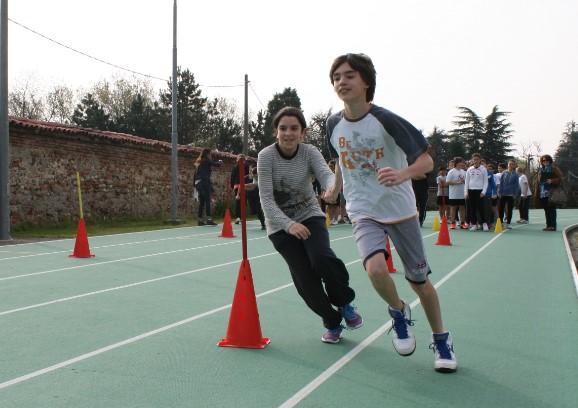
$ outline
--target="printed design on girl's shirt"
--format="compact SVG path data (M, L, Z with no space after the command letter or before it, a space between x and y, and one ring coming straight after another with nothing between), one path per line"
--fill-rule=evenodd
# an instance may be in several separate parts
M308 207L309 203L307 199L308 198L301 190L291 188L289 184L282 179L280 182L278 187L274 189L273 193L275 201L277 202L280 209L291 219Z

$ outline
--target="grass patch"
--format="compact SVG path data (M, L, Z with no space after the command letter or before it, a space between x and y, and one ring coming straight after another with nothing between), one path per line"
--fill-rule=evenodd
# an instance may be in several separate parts
M168 220L154 219L125 220L105 221L97 221L85 220L88 236L94 236L146 231L175 228L197 226L196 218L187 218L182 220L184 223L176 224L169 223ZM29 239L40 238L51 239L74 238L76 235L77 224L67 223L60 225L52 225L42 226L22 225L10 232L14 239ZM214 218L215 222L222 223L222 219Z

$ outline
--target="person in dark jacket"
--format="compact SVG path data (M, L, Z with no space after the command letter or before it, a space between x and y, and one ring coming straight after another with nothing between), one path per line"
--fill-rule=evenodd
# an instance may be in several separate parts
M552 190L561 184L563 175L559 167L553 164L553 158L549 155L543 155L540 159L540 166L535 188L536 206L540 206L544 209L546 221L546 226L542 231L556 231L557 227L556 220L557 217L556 208L550 201Z
M212 160L211 150L205 147L195 162L195 188L197 191L199 199L198 214L198 226L206 225L213 226L218 225L212 220L211 213L211 197L212 189L211 176L212 168L222 164L222 160L216 161ZM203 219L203 210L205 210L205 219Z

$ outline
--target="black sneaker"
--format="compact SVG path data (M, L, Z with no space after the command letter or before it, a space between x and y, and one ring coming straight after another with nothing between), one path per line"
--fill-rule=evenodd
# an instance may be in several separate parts
M206 223L201 220L198 220L198 226L204 226L205 224Z
M212 220L210 219L206 221L205 225L210 226L214 226L218 225Z

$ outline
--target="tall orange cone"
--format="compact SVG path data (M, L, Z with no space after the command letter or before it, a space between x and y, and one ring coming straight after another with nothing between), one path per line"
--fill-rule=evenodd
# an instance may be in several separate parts
M440 229L438 236L438 241L437 239L436 245L451 246L451 242L447 223L447 217L444 215L441 222Z
M87 234L85 223L83 218L80 218L78 225L76 238L74 250L70 257L83 258L89 258L94 256L90 251Z
M241 264L239 271L226 337L221 340L216 344L221 347L252 348L262 349L270 343L270 338L263 338L261 330L250 265L248 260L244 259Z
M227 208L225 212L223 223L222 231L220 235L220 237L229 238L235 238L232 227L231 220L230 212L228 208Z
M390 246L389 236L386 236L386 250L388 255L386 260L388 271L389 273L393 273L397 272L396 268L394 267L392 253Z

